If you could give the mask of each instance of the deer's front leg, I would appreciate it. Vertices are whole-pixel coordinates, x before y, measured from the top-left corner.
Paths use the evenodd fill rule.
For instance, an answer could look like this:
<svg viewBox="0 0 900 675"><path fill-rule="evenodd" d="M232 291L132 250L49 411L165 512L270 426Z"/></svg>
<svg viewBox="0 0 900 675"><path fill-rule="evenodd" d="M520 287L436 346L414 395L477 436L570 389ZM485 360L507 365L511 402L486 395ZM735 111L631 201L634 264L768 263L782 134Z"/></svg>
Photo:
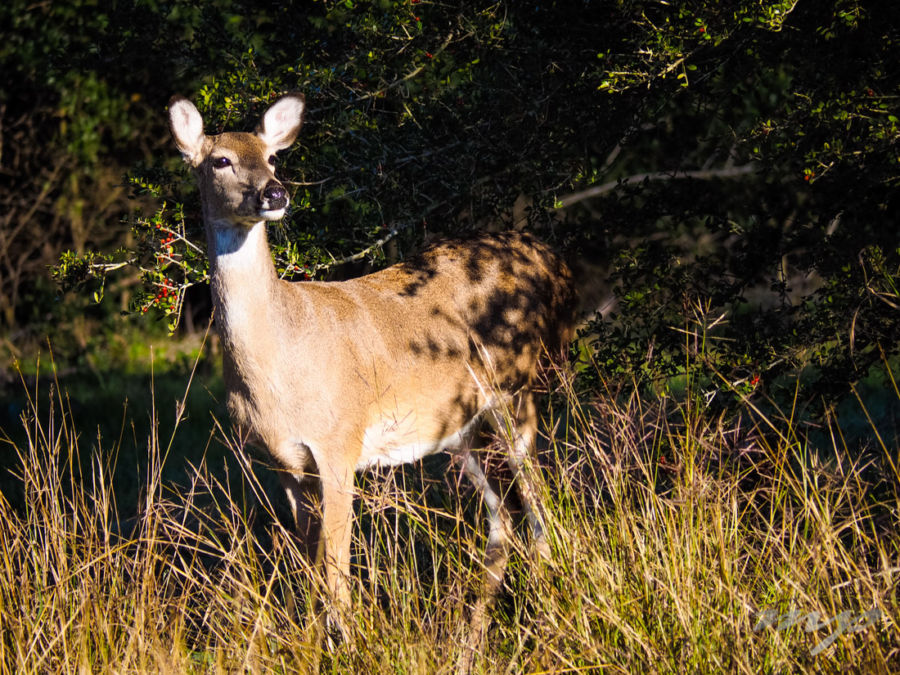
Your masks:
<svg viewBox="0 0 900 675"><path fill-rule="evenodd" d="M321 471L322 489L322 505L323 511L320 540L325 569L326 581L330 597L337 610L345 610L350 604L349 576L350 572L350 551L353 515L353 473L349 470L336 471Z"/></svg>

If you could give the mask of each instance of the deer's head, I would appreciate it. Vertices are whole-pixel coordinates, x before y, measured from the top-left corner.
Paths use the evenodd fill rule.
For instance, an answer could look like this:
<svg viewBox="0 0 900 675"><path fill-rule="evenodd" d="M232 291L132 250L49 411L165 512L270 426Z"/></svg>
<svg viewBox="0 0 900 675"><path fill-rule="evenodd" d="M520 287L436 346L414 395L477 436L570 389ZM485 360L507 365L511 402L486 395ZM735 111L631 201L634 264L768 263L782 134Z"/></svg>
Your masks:
<svg viewBox="0 0 900 675"><path fill-rule="evenodd" d="M280 98L264 114L255 133L232 132L206 136L203 129L203 120L197 108L187 99L179 96L173 97L169 105L170 128L178 148L197 176L206 224L216 227L250 226L262 220L278 220L284 215L288 202L287 190L275 177L275 153L292 146L301 125L305 103L303 95L294 93Z"/></svg>

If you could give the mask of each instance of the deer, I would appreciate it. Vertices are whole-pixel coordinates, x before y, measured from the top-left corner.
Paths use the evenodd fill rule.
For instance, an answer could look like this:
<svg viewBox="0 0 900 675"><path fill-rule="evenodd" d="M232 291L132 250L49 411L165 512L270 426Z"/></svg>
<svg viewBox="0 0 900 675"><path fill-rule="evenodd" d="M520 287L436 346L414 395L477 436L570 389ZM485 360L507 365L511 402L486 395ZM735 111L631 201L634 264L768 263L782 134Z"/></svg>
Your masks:
<svg viewBox="0 0 900 675"><path fill-rule="evenodd" d="M324 573L324 587L334 608L348 606L355 474L372 467L405 464L439 451L454 453L485 502L489 523L487 560L502 559L510 527L508 509L487 478L473 442L485 428L511 428L506 456L536 551L548 555L544 514L527 470L535 444L539 418L533 386L542 356L563 350L574 336L573 274L563 259L532 235L513 231L437 241L398 263L357 278L339 281L287 281L278 276L267 239L266 224L283 218L289 206L289 193L275 175L275 154L294 145L307 107L302 93L288 93L269 106L254 131L205 134L203 116L187 98L174 96L168 106L169 125L175 144L197 181L206 237L214 321L221 340L228 413L234 428L274 459L300 537L318 531L308 550ZM502 580L503 570L488 569Z"/></svg>

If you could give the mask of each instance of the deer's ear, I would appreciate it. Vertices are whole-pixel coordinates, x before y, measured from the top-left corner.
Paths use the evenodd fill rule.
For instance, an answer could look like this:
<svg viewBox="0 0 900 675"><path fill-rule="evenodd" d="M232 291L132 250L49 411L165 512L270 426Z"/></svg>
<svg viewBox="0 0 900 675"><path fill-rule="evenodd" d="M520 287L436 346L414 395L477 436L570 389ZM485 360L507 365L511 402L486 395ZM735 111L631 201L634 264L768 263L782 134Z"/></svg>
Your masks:
<svg viewBox="0 0 900 675"><path fill-rule="evenodd" d="M195 167L199 161L206 136L203 131L203 120L197 108L187 99L181 96L174 96L169 103L169 126L177 147L188 164Z"/></svg>
<svg viewBox="0 0 900 675"><path fill-rule="evenodd" d="M291 146L295 140L301 126L303 113L305 109L305 97L299 93L291 93L277 100L264 114L256 132L258 137L273 151L283 150Z"/></svg>

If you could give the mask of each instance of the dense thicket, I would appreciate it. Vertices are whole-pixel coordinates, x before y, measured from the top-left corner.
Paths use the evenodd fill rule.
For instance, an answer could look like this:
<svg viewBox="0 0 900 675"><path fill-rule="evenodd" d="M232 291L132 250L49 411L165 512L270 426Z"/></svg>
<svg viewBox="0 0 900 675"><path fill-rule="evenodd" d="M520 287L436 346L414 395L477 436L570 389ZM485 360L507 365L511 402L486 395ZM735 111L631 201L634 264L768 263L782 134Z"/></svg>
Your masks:
<svg viewBox="0 0 900 675"><path fill-rule="evenodd" d="M279 270L291 278L326 274L335 260L359 254L377 264L416 248L426 233L458 233L486 227L510 226L531 228L582 262L606 295L606 317L593 326L593 354L609 373L635 374L670 385L685 372L684 345L696 356L691 368L709 383L710 400L728 405L729 392L790 392L800 372L808 399L831 401L898 349L898 232L900 9L895 3L774 1L466 2L391 1L298 3L142 1L34 5L13 0L0 11L0 24L13 27L1 45L4 136L19 128L44 141L3 150L3 311L10 326L30 317L8 288L15 259L46 260L46 252L69 248L58 269L61 280L99 298L129 270L139 273L141 290L128 297L133 312L179 317L187 287L203 281L205 270L197 204L163 128L165 99L184 92L198 103L211 131L250 128L278 93L298 89L307 95L308 113L299 144L284 154L279 172L293 190L293 211L274 235ZM110 223L130 206L110 196L108 172L129 167L129 191L156 204L130 221L131 235ZM112 254L109 233L116 234L123 248ZM20 234L43 227L49 238ZM46 249L28 253L38 239Z"/></svg>

